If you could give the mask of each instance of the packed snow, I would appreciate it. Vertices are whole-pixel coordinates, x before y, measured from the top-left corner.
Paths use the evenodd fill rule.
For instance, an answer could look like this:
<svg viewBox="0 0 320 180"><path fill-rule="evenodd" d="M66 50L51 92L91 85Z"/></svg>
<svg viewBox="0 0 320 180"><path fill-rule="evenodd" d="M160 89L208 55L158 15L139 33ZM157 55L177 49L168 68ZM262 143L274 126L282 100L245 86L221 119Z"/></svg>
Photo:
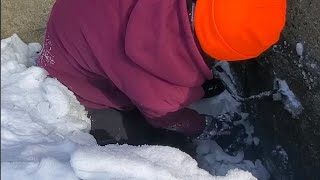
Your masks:
<svg viewBox="0 0 320 180"><path fill-rule="evenodd" d="M16 34L9 38L1 40L1 179L7 180L24 179L42 179L53 180L60 179L71 180L82 179L86 180L101 179L175 179L252 180L257 179L245 169L251 171L257 178L256 171L262 168L261 161L254 162L243 160L242 154L232 157L225 154L214 141L208 141L198 142L198 148L199 156L205 158L204 162L208 163L211 174L204 170L199 168L196 161L186 154L177 149L163 146L140 146L116 145L98 146L95 139L89 133L91 123L84 108L76 99L73 93L57 80L49 77L44 69L34 66L34 60L41 48L39 44L24 44ZM218 103L228 103L220 99ZM225 111L220 108L220 112ZM215 103L210 102L213 106Z"/></svg>

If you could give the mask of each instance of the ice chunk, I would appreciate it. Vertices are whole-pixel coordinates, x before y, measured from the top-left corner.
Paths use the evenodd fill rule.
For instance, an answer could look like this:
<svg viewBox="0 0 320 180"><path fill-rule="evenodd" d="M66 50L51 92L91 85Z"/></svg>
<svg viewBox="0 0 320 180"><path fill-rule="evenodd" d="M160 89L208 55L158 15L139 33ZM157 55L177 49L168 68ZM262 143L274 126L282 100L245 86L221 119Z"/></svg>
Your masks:
<svg viewBox="0 0 320 180"><path fill-rule="evenodd" d="M258 146L260 142L260 139L257 137L253 137L253 141L254 145Z"/></svg>
<svg viewBox="0 0 320 180"><path fill-rule="evenodd" d="M303 50L304 52L303 44L299 42L299 43L296 44L296 51L297 55L301 57L302 55L303 57Z"/></svg>
<svg viewBox="0 0 320 180"><path fill-rule="evenodd" d="M210 116L216 117L219 115L226 113L230 113L239 112L241 103L240 103L233 98L228 91L225 90L225 91L218 95L210 98L203 99L190 105L189 108L193 109L202 114L212 115Z"/></svg>
<svg viewBox="0 0 320 180"><path fill-rule="evenodd" d="M284 108L290 113L291 113L294 118L296 118L301 114L303 110L303 106L294 94L290 89L286 81L284 80L276 79L277 83L278 81L278 87L279 85L278 91L282 96L282 103L284 104Z"/></svg>

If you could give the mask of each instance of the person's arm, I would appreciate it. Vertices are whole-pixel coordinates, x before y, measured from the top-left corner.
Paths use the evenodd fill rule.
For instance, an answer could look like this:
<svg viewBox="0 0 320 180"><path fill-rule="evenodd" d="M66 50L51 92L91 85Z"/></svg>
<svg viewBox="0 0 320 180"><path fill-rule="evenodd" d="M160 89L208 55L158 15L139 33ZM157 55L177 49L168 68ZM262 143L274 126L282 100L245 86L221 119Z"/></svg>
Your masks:
<svg viewBox="0 0 320 180"><path fill-rule="evenodd" d="M143 76L143 78L136 78L137 85L126 88L122 90L132 101L142 113L150 124L157 128L161 128L176 131L181 133L187 136L197 136L201 134L205 126L205 122L204 117L195 111L186 107L192 103L198 100L202 97L204 93L202 87L196 87L192 88L182 87L171 85L158 79L154 79L152 82L148 80L147 76ZM137 81L149 81L147 82L139 82Z"/></svg>
<svg viewBox="0 0 320 180"><path fill-rule="evenodd" d="M151 124L155 127L174 130L189 136L196 136L200 134L204 128L205 124L203 117L195 111L187 108L190 104L202 98L204 94L203 88L201 86L193 87L185 87L172 84L147 73L144 70L136 69L134 65L127 69L125 64L119 66L115 66L115 68L121 67L121 71L114 71L117 79L116 83L121 91L127 95L135 106L139 109L149 122Z"/></svg>
<svg viewBox="0 0 320 180"><path fill-rule="evenodd" d="M159 117L155 117L149 118L147 116L147 121L155 127L162 128L170 130L179 132L187 136L194 137L196 137L200 135L203 131L205 127L205 116L201 115L195 111L186 107L175 112L171 112Z"/></svg>

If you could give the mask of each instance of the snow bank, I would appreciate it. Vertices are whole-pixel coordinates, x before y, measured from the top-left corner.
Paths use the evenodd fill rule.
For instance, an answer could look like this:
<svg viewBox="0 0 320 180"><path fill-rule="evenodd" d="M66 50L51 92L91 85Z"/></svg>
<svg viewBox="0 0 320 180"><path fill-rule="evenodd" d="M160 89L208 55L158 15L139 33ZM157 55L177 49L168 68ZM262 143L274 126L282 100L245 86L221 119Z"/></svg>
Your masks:
<svg viewBox="0 0 320 180"><path fill-rule="evenodd" d="M13 180L18 179L45 179L49 180L58 179L72 180L79 179L89 180L94 179L196 179L252 180L256 179L250 173L236 169L229 171L225 177L214 177L207 172L197 167L196 161L186 154L174 148L159 146L145 146L137 147L125 145L110 145L103 147L98 146L95 140L88 132L90 128L90 121L84 108L70 91L58 81L47 76L47 72L41 68L33 66L35 57L41 48L39 44L24 44L16 34L9 38L1 40L1 179Z"/></svg>
<svg viewBox="0 0 320 180"><path fill-rule="evenodd" d="M183 153L179 150L174 148L161 146L146 146L137 147L125 145L120 146L118 145L109 145L105 147L99 147L97 146L93 148L89 147L82 148L73 155L71 160L71 164L77 175L81 178L86 179L90 177L89 179L111 179L118 178L120 174L122 179L127 179L205 179L212 179L212 176L208 173L201 169L196 168L197 164L195 160Z"/></svg>
<svg viewBox="0 0 320 180"><path fill-rule="evenodd" d="M47 78L47 72L43 69L35 66L27 67L27 64L31 65L36 53L41 48L38 46L24 44L16 35L9 38L1 41L1 140L1 160L6 162L25 161L39 161L45 157L53 157L60 160L68 160L71 153L80 145L84 142L87 145L96 143L93 137L86 133L90 130L90 121L87 117L84 109L68 89L55 79Z"/></svg>

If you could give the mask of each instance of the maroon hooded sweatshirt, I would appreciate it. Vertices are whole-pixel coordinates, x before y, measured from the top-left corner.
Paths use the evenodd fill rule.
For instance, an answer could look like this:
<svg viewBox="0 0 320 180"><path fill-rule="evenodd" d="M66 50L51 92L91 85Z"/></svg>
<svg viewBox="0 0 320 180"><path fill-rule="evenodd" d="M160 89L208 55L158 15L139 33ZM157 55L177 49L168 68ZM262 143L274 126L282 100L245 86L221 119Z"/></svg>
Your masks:
<svg viewBox="0 0 320 180"><path fill-rule="evenodd" d="M201 86L205 80L212 78L212 74L202 57L195 42L189 21L186 0L57 0L52 10L48 24L44 46L38 61L38 65L46 69L50 75L56 78L74 92L81 103L87 107L96 108L115 108L121 110L127 110L135 106L143 113L149 123L156 127L175 130L188 135L197 135L201 133L204 127L203 117L193 110L186 108L191 103L200 99L204 93Z"/></svg>

